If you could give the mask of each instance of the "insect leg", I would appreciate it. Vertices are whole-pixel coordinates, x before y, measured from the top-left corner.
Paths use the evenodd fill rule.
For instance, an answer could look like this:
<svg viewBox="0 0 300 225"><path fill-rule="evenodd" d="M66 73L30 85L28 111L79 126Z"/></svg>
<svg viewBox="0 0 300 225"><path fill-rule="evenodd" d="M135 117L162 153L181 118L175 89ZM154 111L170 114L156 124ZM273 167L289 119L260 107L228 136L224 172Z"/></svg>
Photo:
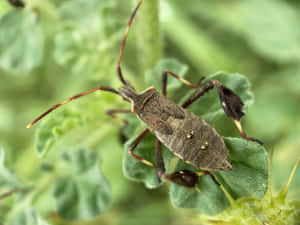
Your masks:
<svg viewBox="0 0 300 225"><path fill-rule="evenodd" d="M139 156L133 153L134 150L143 138L149 131L149 129L145 129L130 145L128 151L128 152L131 156L145 164L146 164L154 168L156 168L156 165L147 160L146 160Z"/></svg>
<svg viewBox="0 0 300 225"><path fill-rule="evenodd" d="M130 110L116 109L112 109L110 110L106 110L105 113L109 116L114 119L117 119L121 121L126 125L128 124L128 121L127 120L117 116L115 114L119 113L130 114L135 114Z"/></svg>
<svg viewBox="0 0 300 225"><path fill-rule="evenodd" d="M196 88L200 86L201 85L202 77L200 80L196 85L194 85L188 81L180 77L180 76L169 70L165 70L162 74L162 93L165 97L167 93L166 89L167 85L167 75L170 75L182 82L184 84L190 87L191 88Z"/></svg>
<svg viewBox="0 0 300 225"><path fill-rule="evenodd" d="M117 71L120 81L125 85L129 83L124 79L122 72L121 67L122 66L120 66L123 53L126 42L127 37L133 20L139 8L143 1L144 0L140 0L133 12L129 20L125 33L123 38L119 55L117 67Z"/></svg>
<svg viewBox="0 0 300 225"><path fill-rule="evenodd" d="M216 179L209 171L205 171L195 172L188 170L182 170L169 174L163 174L162 177L170 181L179 185L191 188L194 188L198 190L197 186L196 186L198 183L199 177L203 175L209 175L212 179L217 185L221 185L220 184Z"/></svg>
<svg viewBox="0 0 300 225"><path fill-rule="evenodd" d="M157 138L156 141L156 163L157 165L156 170L159 177L163 176L165 173L165 167L162 155L161 143Z"/></svg>
<svg viewBox="0 0 300 225"><path fill-rule="evenodd" d="M222 85L219 81L215 80L212 80L208 81L201 87L196 90L182 105L183 108L186 108L206 93L215 86L217 88L221 105L224 111L228 117L232 118L235 124L238 129L240 134L243 138L247 140L256 142L262 145L263 143L260 141L256 139L247 136L243 130L240 122L241 118L244 114L242 110L244 104L243 103L239 96L236 94L230 89Z"/></svg>

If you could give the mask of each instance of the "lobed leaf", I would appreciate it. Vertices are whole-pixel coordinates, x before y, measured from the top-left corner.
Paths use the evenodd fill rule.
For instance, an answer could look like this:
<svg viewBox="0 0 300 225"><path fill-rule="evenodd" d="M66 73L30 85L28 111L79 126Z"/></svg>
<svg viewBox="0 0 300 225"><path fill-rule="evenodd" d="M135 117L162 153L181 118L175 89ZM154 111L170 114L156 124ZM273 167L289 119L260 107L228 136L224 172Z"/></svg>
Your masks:
<svg viewBox="0 0 300 225"><path fill-rule="evenodd" d="M105 208L109 202L110 194L110 189L109 185L101 172L99 159L96 153L91 152L86 149L78 149L74 151L66 151L61 155L64 160L66 171L64 175L60 176L55 185L54 192L54 196L56 204L57 212L62 218L70 220L86 220L91 219L99 215Z"/></svg>
<svg viewBox="0 0 300 225"><path fill-rule="evenodd" d="M71 111L64 107L61 111L57 112L55 116L49 118L45 121L42 122L37 129L36 134L36 140L35 142L37 150L40 154L44 154L49 150L59 137L60 137L74 129L84 125L84 120L85 122L84 116L83 116L76 112Z"/></svg>
<svg viewBox="0 0 300 225"><path fill-rule="evenodd" d="M33 11L25 10L20 11L18 10L12 10L2 17L0 21L0 67L5 70L11 73L18 74L25 74L29 72L33 69L40 65L43 59L43 48L44 44L43 35L41 28L38 22L38 17Z"/></svg>
<svg viewBox="0 0 300 225"><path fill-rule="evenodd" d="M39 123L36 133L35 143L37 151L41 154L44 154L48 152L54 144L61 140L60 144L64 145L65 147L68 140L73 143L73 147L76 143L82 146L84 141L93 134L101 136L106 134L104 130L108 131L113 127L102 125L101 133L99 130L100 126L107 117L104 112L104 108L107 108L108 104L110 108L117 97L110 94L103 92L98 95L101 95L101 102L95 95L76 103L71 106L64 106L50 115Z"/></svg>

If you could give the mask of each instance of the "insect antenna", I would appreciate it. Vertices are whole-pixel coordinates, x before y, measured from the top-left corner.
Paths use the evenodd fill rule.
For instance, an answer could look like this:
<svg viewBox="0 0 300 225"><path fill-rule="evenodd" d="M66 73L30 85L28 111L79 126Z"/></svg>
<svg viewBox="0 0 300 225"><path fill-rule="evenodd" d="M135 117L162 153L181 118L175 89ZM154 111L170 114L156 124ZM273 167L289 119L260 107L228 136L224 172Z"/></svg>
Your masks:
<svg viewBox="0 0 300 225"><path fill-rule="evenodd" d="M125 33L123 38L119 55L117 67L117 71L120 81L125 85L129 84L128 81L125 80L122 73L121 66L120 66L123 53L126 41L128 34L129 31L133 20L134 19L138 9L139 9L140 5L142 4L143 0L140 0L133 12L129 20Z"/></svg>
<svg viewBox="0 0 300 225"><path fill-rule="evenodd" d="M40 120L54 110L63 105L71 101L79 98L86 95L94 92L100 90L111 92L119 95L119 92L112 88L108 87L105 87L101 86L103 87L98 87L87 91L76 95L60 103L55 105L42 114L29 124L28 123L27 128L29 128L31 127Z"/></svg>
<svg viewBox="0 0 300 225"><path fill-rule="evenodd" d="M54 110L63 105L73 100L78 98L96 91L99 90L107 91L112 92L119 95L119 92L112 88L108 87L99 87L93 89L74 96L60 103L55 105L42 114L29 124L28 123L27 128L31 127L40 120ZM126 42L127 37L133 20L135 17L136 13L143 1L144 0L140 0L133 12L129 20L125 33L123 38L119 55L118 59L117 70L118 75L121 82L125 85L129 85L128 81L125 80L122 73L121 66L120 66L124 49Z"/></svg>

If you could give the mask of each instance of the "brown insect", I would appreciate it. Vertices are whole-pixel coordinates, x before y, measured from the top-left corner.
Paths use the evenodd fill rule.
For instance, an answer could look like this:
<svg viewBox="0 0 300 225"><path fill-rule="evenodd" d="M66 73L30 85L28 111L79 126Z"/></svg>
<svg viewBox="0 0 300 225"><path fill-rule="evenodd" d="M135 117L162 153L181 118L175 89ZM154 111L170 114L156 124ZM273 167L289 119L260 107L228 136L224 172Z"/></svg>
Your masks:
<svg viewBox="0 0 300 225"><path fill-rule="evenodd" d="M159 176L177 184L188 187L196 187L200 176L206 174L211 176L213 180L217 183L214 177L209 171L230 171L232 167L229 157L229 152L221 136L215 130L202 119L186 109L186 108L215 86L217 88L222 107L227 115L232 118L240 133L243 138L250 141L255 141L262 144L259 140L247 137L242 128L240 120L244 114L242 111L243 104L240 98L233 91L226 87L216 80L210 80L202 84L201 81L194 85L180 77L171 71L165 70L162 75L162 92L160 95L154 87L148 88L141 93L137 93L134 88L128 81L124 79L120 65L124 48L130 27L135 15L143 0L140 0L133 12L131 16L124 36L122 42L117 67L117 73L119 78L123 85L117 90L110 87L101 86L74 96L52 107L27 126L29 128L42 118L52 111L64 104L85 95L99 90L111 92L120 96L126 101L131 102L131 110L109 110L105 113L114 118L119 118L114 114L121 113L135 113L139 119L145 123L147 127L131 144L128 151L131 156L144 163L156 169ZM177 105L166 97L167 75L171 75L189 87L196 89L194 93L187 99L181 107ZM187 170L181 170L170 174L166 174L161 149L161 142L173 152L173 153L186 162L202 170L201 172L195 172ZM143 138L150 131L157 137L156 146L156 164L153 163L135 154L134 150Z"/></svg>

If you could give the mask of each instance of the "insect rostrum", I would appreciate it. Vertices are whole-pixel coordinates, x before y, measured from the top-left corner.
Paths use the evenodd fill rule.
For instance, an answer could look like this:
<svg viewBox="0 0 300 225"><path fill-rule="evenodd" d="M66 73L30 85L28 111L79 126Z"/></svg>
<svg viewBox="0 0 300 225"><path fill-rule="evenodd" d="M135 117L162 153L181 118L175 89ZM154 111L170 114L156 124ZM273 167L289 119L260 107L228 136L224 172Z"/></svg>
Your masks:
<svg viewBox="0 0 300 225"><path fill-rule="evenodd" d="M110 87L101 86L74 96L52 107L27 126L30 127L49 113L64 104L81 97L99 90L110 92L118 95L131 104L131 110L111 110L107 111L108 115L114 118L118 118L115 114L122 113L133 113L142 121L146 124L147 128L132 142L128 150L130 155L143 163L156 169L158 175L162 178L186 187L197 188L198 178L203 175L209 175L217 183L214 177L209 171L230 171L232 167L229 157L229 152L221 136L215 130L203 120L186 109L189 106L214 87L216 87L220 98L221 105L227 116L232 118L240 133L244 139L262 144L259 140L247 137L241 126L240 119L244 114L242 111L243 103L239 96L216 80L209 80L204 83L200 82L194 85L167 69L162 74L162 93L159 93L154 87L150 87L142 92L138 94L129 81L124 78L121 67L122 56L129 30L137 12L143 1L144 0L140 0L133 12L128 23L122 42L117 65L117 73L122 86L116 90ZM167 80L169 74L189 87L196 90L180 107L166 97L167 93ZM161 152L161 143L170 149L170 151L186 162L203 171L195 172L187 170L182 170L167 174L164 165ZM156 162L155 164L135 154L134 151L136 147L148 132L152 132L157 137L156 152Z"/></svg>

